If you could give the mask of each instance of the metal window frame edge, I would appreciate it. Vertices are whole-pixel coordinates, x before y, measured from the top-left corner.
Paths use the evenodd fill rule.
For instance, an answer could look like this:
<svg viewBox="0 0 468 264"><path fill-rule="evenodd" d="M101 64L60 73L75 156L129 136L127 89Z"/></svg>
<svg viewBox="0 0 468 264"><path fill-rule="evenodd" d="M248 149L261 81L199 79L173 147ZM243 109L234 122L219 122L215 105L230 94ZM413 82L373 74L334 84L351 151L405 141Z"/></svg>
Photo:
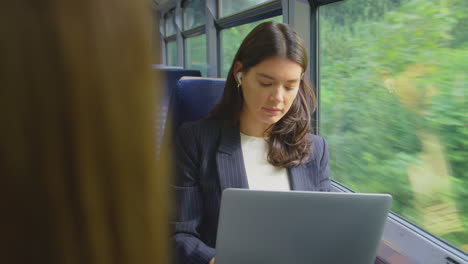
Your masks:
<svg viewBox="0 0 468 264"><path fill-rule="evenodd" d="M282 8L282 4L280 0L276 0L274 1L268 2L255 6L251 8L235 14L217 19L215 22L220 31L221 30L226 29L261 20L281 15L283 14Z"/></svg>
<svg viewBox="0 0 468 264"><path fill-rule="evenodd" d="M207 33L206 32L205 25L201 25L196 27L195 27L181 32L184 39L188 38L193 37Z"/></svg>
<svg viewBox="0 0 468 264"><path fill-rule="evenodd" d="M172 6L174 7L169 8L163 12L164 11L160 11L160 16L163 22L162 26L164 29L164 36L167 37L167 28L166 24L168 19L167 20L167 16L172 15L169 13L173 13L172 16L173 22L176 32L170 36L178 34L177 33L177 28L175 20L176 14L176 6Z"/></svg>
<svg viewBox="0 0 468 264"><path fill-rule="evenodd" d="M164 59L162 59L162 63L168 64L168 55L169 57L167 46L168 42L176 41L176 47L177 57L176 66L183 67L184 63L183 50L184 42L183 44L183 39L180 28L180 21L178 21L183 19L178 15L182 13L181 2L180 0L175 6L170 6L164 9L159 11L160 16L162 25L160 25L161 29L161 34L164 34L161 38L163 41L161 54L164 54ZM175 29L175 33L169 36L166 36L167 32L166 24L167 20L167 16L172 13L173 17L172 17Z"/></svg>
<svg viewBox="0 0 468 264"><path fill-rule="evenodd" d="M220 54L219 33L215 21L218 15L217 10L218 0L204 0L205 16L205 28L207 40L207 77L219 77L219 69L220 65L219 58ZM208 52L213 51L215 52Z"/></svg>
<svg viewBox="0 0 468 264"><path fill-rule="evenodd" d="M175 41L177 40L177 36L175 34L164 38L164 40L167 44L167 42Z"/></svg>
<svg viewBox="0 0 468 264"><path fill-rule="evenodd" d="M187 40L193 37L200 36L205 34L205 39L207 40L206 34L206 30L205 25L201 25L194 28L189 29L182 32L181 33L184 40L184 44L183 42L184 48L184 68L188 68L188 64L189 62L187 61L188 57L187 45ZM205 62L207 65L208 68L208 61L205 57ZM206 53L208 53L208 49L207 48Z"/></svg>
<svg viewBox="0 0 468 264"><path fill-rule="evenodd" d="M248 9L225 16L222 16L222 10L221 12L222 6L222 0L217 0L218 4L217 9L218 15L218 19L224 19L238 15L248 11L257 9L267 7L271 5L275 5L278 3L276 2L281 2L281 0L271 0L254 5L249 7Z"/></svg>
<svg viewBox="0 0 468 264"><path fill-rule="evenodd" d="M179 1L176 7L174 16L174 20L176 28L176 36L177 40L176 44L177 50L177 66L180 66L185 67L186 61L184 60L186 60L184 52L184 45L185 47L184 39L182 35L183 23L183 16L182 1Z"/></svg>
<svg viewBox="0 0 468 264"><path fill-rule="evenodd" d="M320 135L320 69L319 65L320 59L319 51L320 47L319 44L320 30L319 17L319 8L322 6L335 3L345 1L343 0L307 0L309 4L310 8L310 48L309 61L310 77L315 94L317 99L316 102L316 108L312 116L313 123L312 124L312 128L316 134Z"/></svg>
<svg viewBox="0 0 468 264"><path fill-rule="evenodd" d="M161 63L163 64L167 64L166 46L165 35L165 23L164 14L161 12L157 10L154 12L157 12L159 17L159 36L161 57L159 58Z"/></svg>

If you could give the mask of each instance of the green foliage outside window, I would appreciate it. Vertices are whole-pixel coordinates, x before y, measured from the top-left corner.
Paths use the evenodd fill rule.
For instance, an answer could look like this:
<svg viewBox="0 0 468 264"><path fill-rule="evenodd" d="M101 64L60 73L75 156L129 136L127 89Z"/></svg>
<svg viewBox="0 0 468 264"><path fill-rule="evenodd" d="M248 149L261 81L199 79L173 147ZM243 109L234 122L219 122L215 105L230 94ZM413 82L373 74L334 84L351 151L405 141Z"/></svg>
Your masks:
<svg viewBox="0 0 468 264"><path fill-rule="evenodd" d="M468 0L349 0L341 3L322 7L320 11L320 45L321 133L329 142L331 158L330 162L332 178L358 192L374 192L389 193L394 196L393 211L463 250L468 251L468 105L465 95L468 87L468 11Z"/></svg>
<svg viewBox="0 0 468 264"><path fill-rule="evenodd" d="M268 21L273 21L279 23L283 22L283 16L278 16L268 19L262 20L247 24L231 28L221 31L221 77L226 78L228 72L233 62L233 59L240 45L243 40L251 30L259 24Z"/></svg>
<svg viewBox="0 0 468 264"><path fill-rule="evenodd" d="M207 76L207 55L206 36L207 35L203 34L198 36L192 37L185 39L185 50L186 54L185 58L186 62L185 69L195 69L200 71L202 76Z"/></svg>
<svg viewBox="0 0 468 264"><path fill-rule="evenodd" d="M176 41L171 41L166 43L167 56L167 60L166 64L170 66L177 66L177 46Z"/></svg>

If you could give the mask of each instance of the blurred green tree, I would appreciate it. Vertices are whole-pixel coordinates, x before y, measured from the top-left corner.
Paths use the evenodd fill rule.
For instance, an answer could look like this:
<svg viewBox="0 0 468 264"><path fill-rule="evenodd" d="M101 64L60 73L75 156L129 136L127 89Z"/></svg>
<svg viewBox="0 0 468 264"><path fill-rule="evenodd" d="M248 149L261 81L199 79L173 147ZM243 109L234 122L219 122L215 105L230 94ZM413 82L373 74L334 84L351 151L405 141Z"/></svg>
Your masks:
<svg viewBox="0 0 468 264"><path fill-rule="evenodd" d="M350 0L341 3L320 8L320 24L321 28L320 47L321 131L330 144L332 174L336 180L359 192L390 192L394 197L393 211L414 222L459 247L468 250L468 152L468 114L465 93L467 86L466 74L468 70L467 1L459 0ZM441 223L431 223L429 218L446 217L449 213L454 215L449 217L445 227L440 227ZM434 183L423 189L420 179L442 179L443 184ZM444 155L441 162L437 157L440 153ZM434 211L435 205L442 209ZM441 148L434 148L440 143Z"/></svg>

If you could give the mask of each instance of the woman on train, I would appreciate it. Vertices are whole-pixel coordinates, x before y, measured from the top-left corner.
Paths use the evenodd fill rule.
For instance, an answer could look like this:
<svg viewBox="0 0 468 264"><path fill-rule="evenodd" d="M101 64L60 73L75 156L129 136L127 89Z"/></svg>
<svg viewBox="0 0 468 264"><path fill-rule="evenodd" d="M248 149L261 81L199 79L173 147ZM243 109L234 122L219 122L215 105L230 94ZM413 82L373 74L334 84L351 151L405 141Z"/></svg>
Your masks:
<svg viewBox="0 0 468 264"><path fill-rule="evenodd" d="M177 164L177 176L174 188L177 200L176 219L172 222L175 232L173 237L176 256L181 263L198 263L203 264L214 263L217 226L222 191L227 188L244 188L266 190L287 190L330 191L330 185L327 144L322 137L311 134L311 116L316 106L316 98L309 82L304 76L308 62L307 52L302 39L289 25L270 22L265 22L253 29L244 40L236 54L229 72L221 101L206 119L185 124L180 128L176 140Z"/></svg>

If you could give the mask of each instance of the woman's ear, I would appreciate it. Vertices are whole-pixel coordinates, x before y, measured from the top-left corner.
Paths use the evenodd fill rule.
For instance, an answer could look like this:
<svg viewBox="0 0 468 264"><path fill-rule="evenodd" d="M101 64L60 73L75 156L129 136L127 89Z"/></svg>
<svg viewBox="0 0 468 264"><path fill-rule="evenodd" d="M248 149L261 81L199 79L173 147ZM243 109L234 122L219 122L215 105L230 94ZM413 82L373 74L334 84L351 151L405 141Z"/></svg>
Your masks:
<svg viewBox="0 0 468 264"><path fill-rule="evenodd" d="M241 82L241 77L239 75L240 72L242 76L242 63L239 61L237 61L234 63L233 70L234 79L239 83Z"/></svg>
<svg viewBox="0 0 468 264"><path fill-rule="evenodd" d="M242 72L238 72L236 76L238 78L236 79L238 82L240 86L242 83L242 79L241 81L242 76Z"/></svg>

